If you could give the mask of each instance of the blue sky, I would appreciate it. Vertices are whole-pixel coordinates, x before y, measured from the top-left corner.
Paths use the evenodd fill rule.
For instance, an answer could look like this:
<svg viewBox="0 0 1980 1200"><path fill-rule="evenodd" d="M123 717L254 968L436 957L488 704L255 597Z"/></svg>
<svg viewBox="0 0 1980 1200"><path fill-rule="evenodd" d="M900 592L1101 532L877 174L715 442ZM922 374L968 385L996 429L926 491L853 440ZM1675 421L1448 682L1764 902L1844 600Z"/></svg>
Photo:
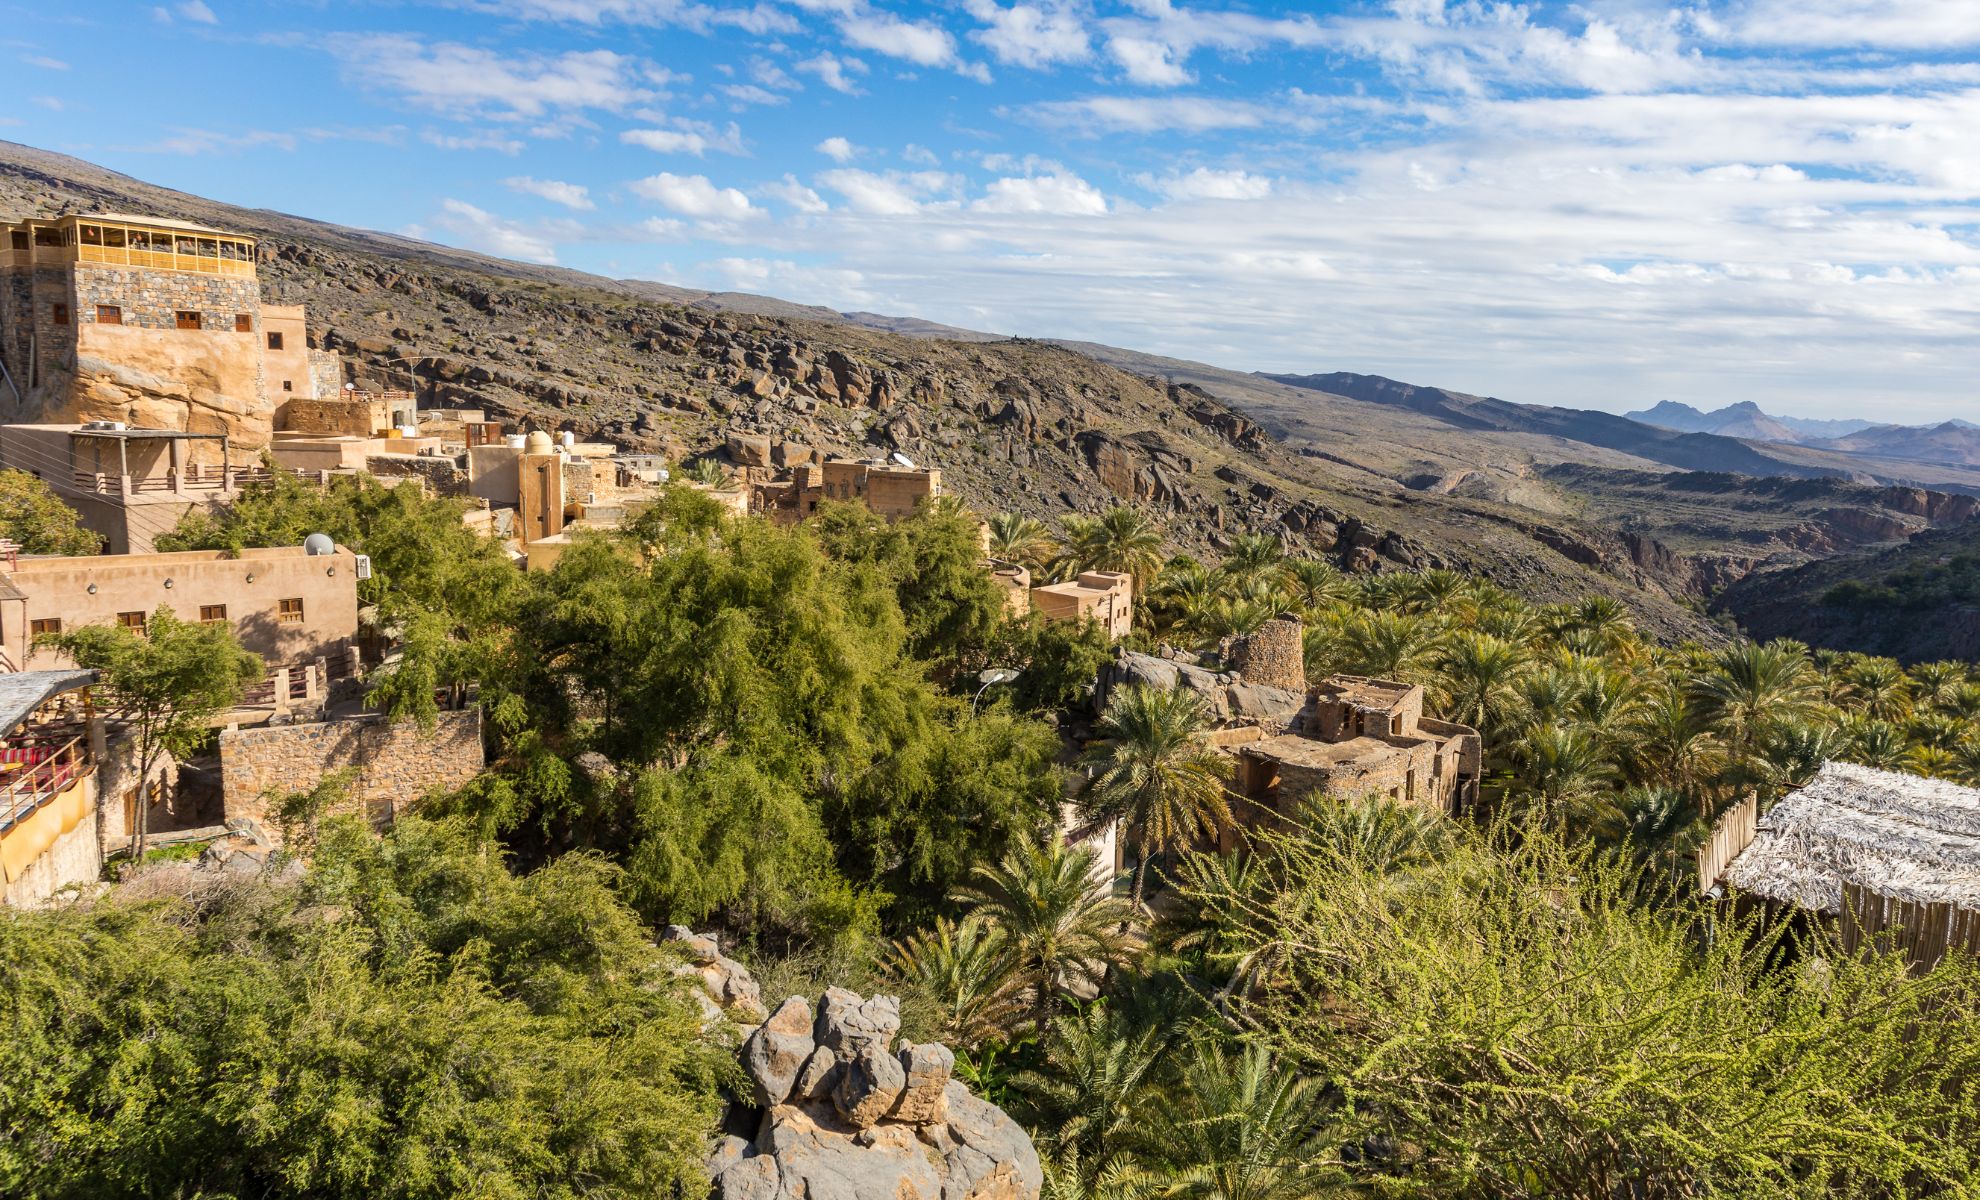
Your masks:
<svg viewBox="0 0 1980 1200"><path fill-rule="evenodd" d="M155 182L220 199L591 271L925 318L997 332L1092 339L1237 367L1285 371L1360 370L1524 400L1620 410L1672 398L1708 407L1749 398L1777 411L1920 421L1973 416L1980 336L1980 0L1592 0L1579 4L1428 0L1276 6L1153 0L966 0L937 6L878 0L413 0L396 3L0 3L0 137L77 155Z"/></svg>

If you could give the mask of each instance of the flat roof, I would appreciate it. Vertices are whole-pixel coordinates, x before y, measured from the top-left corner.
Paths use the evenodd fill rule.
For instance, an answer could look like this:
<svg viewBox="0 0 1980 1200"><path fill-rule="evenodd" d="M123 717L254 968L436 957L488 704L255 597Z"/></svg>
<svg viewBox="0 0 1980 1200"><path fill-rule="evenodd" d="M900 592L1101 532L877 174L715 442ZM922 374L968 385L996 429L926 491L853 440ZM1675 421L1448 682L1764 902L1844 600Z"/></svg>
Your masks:
<svg viewBox="0 0 1980 1200"><path fill-rule="evenodd" d="M1246 744L1240 748L1239 753L1304 767L1327 768L1358 763L1378 763L1405 753L1403 748L1371 737L1361 736L1339 742L1329 742L1294 734L1284 734Z"/></svg>
<svg viewBox="0 0 1980 1200"><path fill-rule="evenodd" d="M43 703L54 695L96 683L98 676L96 670L69 669L61 670L27 671L0 674L0 733L12 733Z"/></svg>

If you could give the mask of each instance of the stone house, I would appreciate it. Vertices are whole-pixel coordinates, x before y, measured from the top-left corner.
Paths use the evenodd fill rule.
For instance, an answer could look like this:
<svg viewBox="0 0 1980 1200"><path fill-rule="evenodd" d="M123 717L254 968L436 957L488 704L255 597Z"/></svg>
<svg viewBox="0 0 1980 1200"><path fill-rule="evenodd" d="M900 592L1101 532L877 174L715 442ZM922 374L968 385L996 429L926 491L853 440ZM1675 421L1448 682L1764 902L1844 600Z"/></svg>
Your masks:
<svg viewBox="0 0 1980 1200"><path fill-rule="evenodd" d="M257 245L252 237L165 218L91 213L0 225L0 417L15 423L119 422L161 430L226 436L237 446L256 450L269 444L280 404L315 398L342 375L337 356L309 349L302 306L264 305L257 273Z"/></svg>
<svg viewBox="0 0 1980 1200"><path fill-rule="evenodd" d="M1048 621L1094 621L1105 629L1111 640L1131 632L1133 620L1133 580L1128 574L1111 572L1083 572L1075 580L1032 587L1028 596L1028 609L1040 614Z"/></svg>
<svg viewBox="0 0 1980 1200"><path fill-rule="evenodd" d="M1309 689L1306 703L1283 732L1236 744L1237 770L1232 790L1263 811L1284 815L1301 799L1314 794L1347 799L1376 795L1450 815L1474 805L1482 769L1482 741L1476 729L1423 716L1423 689L1418 685L1337 674Z"/></svg>

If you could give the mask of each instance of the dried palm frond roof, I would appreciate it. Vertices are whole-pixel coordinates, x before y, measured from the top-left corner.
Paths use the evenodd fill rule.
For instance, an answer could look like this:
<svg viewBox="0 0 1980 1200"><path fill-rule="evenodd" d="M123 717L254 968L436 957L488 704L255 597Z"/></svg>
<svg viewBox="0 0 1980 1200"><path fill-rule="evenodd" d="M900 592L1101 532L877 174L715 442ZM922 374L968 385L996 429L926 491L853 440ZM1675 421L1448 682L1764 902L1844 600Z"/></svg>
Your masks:
<svg viewBox="0 0 1980 1200"><path fill-rule="evenodd" d="M1807 786L1787 796L1759 818L1757 837L1725 869L1723 880L1740 889L1773 900L1831 913L1840 913L1842 885L1849 881L1902 900L1946 903L1980 909L1980 790L1943 781L1840 762L1828 762Z"/></svg>

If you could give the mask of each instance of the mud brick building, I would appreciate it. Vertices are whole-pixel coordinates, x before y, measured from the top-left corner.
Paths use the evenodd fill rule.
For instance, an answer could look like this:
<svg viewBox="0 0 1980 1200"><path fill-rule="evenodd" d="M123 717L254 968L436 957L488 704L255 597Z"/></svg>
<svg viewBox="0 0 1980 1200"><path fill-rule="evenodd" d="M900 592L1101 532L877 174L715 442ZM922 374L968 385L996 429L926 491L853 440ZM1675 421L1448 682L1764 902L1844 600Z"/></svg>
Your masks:
<svg viewBox="0 0 1980 1200"><path fill-rule="evenodd" d="M1261 809L1286 816L1300 800L1313 795L1350 799L1375 795L1449 814L1475 804L1482 767L1482 742L1476 729L1423 716L1423 688L1399 682L1341 675L1332 676L1310 689L1305 705L1283 733L1238 745L1235 791Z"/></svg>

